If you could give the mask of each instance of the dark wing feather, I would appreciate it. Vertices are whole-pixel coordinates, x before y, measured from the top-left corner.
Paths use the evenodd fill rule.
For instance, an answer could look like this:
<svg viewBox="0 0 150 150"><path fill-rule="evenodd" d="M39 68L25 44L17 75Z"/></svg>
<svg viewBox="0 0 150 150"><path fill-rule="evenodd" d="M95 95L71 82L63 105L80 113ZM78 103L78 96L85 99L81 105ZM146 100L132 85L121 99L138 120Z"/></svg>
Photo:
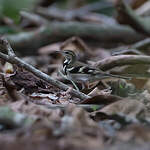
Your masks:
<svg viewBox="0 0 150 150"><path fill-rule="evenodd" d="M83 74L92 74L90 75L94 74L98 74L99 72L99 71L93 68L91 68L87 66L78 66L76 67L68 68L68 71L71 73L76 74L80 73Z"/></svg>

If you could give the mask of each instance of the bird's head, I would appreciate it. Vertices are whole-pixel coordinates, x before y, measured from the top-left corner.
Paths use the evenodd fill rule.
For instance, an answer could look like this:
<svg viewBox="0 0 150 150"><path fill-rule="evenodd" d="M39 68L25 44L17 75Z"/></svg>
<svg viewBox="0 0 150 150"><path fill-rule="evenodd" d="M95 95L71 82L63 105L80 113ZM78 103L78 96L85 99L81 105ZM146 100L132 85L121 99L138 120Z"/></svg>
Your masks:
<svg viewBox="0 0 150 150"><path fill-rule="evenodd" d="M66 61L71 63L71 64L75 62L76 60L76 55L73 51L69 50L62 50L58 52L60 53L64 56Z"/></svg>
<svg viewBox="0 0 150 150"><path fill-rule="evenodd" d="M71 60L77 57L76 56L76 55L73 51L69 50L64 50L61 52L66 59Z"/></svg>

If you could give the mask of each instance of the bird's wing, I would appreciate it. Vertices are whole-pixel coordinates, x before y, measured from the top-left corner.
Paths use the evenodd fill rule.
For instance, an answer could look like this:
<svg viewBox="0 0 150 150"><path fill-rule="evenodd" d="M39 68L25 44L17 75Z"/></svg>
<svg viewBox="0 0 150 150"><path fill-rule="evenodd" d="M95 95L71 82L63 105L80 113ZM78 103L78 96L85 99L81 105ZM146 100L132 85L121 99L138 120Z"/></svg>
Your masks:
<svg viewBox="0 0 150 150"><path fill-rule="evenodd" d="M73 67L66 69L72 74L87 74L91 75L89 74L93 75L101 73L101 74L105 74L105 73L101 71L91 67L85 66L71 66Z"/></svg>

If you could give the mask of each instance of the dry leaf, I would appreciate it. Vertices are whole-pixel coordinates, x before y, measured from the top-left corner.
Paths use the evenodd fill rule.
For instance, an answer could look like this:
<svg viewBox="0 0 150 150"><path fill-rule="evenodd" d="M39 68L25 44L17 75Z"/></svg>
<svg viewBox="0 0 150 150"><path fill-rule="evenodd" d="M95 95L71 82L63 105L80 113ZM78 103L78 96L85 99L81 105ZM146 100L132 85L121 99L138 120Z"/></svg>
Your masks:
<svg viewBox="0 0 150 150"><path fill-rule="evenodd" d="M12 74L14 72L13 65L7 62L6 62L3 68L4 73Z"/></svg>
<svg viewBox="0 0 150 150"><path fill-rule="evenodd" d="M89 48L84 42L81 38L77 37L73 37L68 39L62 43L60 49L64 50L68 49L69 50L75 51L75 52L77 55L80 54L80 56L84 55L84 53L87 55L91 54L92 56L92 54Z"/></svg>
<svg viewBox="0 0 150 150"><path fill-rule="evenodd" d="M128 115L132 117L137 117L138 115L138 117L142 115L142 116L146 116L146 109L145 105L140 102L136 100L128 99L123 99L125 100L118 101L113 103L109 105L108 105L100 110L100 112L106 113L107 115L111 115L115 114L120 113Z"/></svg>
<svg viewBox="0 0 150 150"><path fill-rule="evenodd" d="M146 142L149 142L150 140L150 131L149 133L150 128L142 125L138 125L134 124L136 125L132 125L122 131L120 131L117 135L117 139L125 142L133 141L138 143L140 144L144 143L143 144Z"/></svg>
<svg viewBox="0 0 150 150"><path fill-rule="evenodd" d="M101 94L94 96L91 98L85 100L80 103L83 104L100 104L107 105L122 99L121 97L108 94L103 95L105 94L103 94L99 95Z"/></svg>

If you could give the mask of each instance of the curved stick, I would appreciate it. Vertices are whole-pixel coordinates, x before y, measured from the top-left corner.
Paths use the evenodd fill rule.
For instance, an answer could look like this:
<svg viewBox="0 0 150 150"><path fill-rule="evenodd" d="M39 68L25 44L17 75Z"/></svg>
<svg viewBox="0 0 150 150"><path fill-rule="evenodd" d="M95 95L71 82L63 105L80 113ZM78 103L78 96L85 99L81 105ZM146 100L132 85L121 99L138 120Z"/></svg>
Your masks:
<svg viewBox="0 0 150 150"><path fill-rule="evenodd" d="M94 65L99 68L103 70L104 71L111 69L115 67L126 65L142 64L150 64L150 56L136 55L120 55L118 56L112 56L104 59L95 63Z"/></svg>

